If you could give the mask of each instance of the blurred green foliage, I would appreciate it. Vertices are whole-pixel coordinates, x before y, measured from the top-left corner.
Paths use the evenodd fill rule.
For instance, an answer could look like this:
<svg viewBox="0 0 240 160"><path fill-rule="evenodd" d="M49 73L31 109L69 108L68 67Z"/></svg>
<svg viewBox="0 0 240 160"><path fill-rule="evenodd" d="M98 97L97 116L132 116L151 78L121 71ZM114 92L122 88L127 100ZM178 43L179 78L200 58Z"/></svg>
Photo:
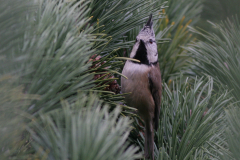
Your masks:
<svg viewBox="0 0 240 160"><path fill-rule="evenodd" d="M167 2L154 0L102 0L79 1L29 0L9 1L0 0L0 126L0 159L125 159L143 159L143 123L137 114L137 110L124 104L123 95L107 89L116 81L117 85L121 85L119 80L124 63L129 55L136 36L146 21L151 12L154 18L154 29L158 43L159 63L162 75L163 91L159 131L155 135L155 159L237 159L239 154L237 150L240 142L236 140L239 136L239 82L239 22L238 1L226 2L222 0L207 1L197 0L171 0ZM207 20L214 21L212 30L195 29L195 25L205 26ZM224 20L234 14L238 15L222 23L218 21Z"/></svg>

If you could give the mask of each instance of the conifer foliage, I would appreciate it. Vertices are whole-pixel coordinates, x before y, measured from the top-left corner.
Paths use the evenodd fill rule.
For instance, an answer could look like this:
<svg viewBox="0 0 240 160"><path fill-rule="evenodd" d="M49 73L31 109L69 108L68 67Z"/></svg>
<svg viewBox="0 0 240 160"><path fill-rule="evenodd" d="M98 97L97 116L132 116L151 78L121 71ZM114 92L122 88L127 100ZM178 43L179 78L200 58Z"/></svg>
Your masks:
<svg viewBox="0 0 240 160"><path fill-rule="evenodd" d="M238 138L239 122L238 110L239 77L238 73L239 49L239 23L237 18L230 19L221 25L213 24L222 34L218 35L199 31L193 28L198 21L203 5L202 0L171 0L167 2L154 0L61 0L7 0L0 0L0 149L0 159L33 159L68 160L115 159L120 160L143 159L143 147L144 141L143 128L144 124L137 114L137 110L125 104L121 90L121 85L119 79L122 75L121 70L129 55L137 34L146 21L150 13L153 13L156 38L158 42L159 62L163 80L163 90L159 130L155 134L155 159L164 160L169 159L216 159L237 158L239 154L236 149L240 142L233 140ZM196 33L204 37L203 41L195 41Z"/></svg>

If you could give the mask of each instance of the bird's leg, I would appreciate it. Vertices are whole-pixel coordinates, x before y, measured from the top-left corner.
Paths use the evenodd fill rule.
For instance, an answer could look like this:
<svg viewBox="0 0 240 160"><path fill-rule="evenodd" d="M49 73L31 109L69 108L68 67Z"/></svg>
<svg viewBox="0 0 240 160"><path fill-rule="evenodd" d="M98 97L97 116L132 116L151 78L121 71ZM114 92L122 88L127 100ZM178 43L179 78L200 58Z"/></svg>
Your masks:
<svg viewBox="0 0 240 160"><path fill-rule="evenodd" d="M154 133L153 128L152 121L148 120L149 121L145 121L145 146L144 144L145 152L145 158L147 159L151 158L149 159L154 160Z"/></svg>

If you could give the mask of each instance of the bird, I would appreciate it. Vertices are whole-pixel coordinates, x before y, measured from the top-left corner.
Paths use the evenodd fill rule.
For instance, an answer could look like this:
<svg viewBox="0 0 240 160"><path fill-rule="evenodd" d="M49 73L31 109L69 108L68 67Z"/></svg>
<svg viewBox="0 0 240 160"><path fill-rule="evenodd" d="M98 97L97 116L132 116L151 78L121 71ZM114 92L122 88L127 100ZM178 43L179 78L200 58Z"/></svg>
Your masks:
<svg viewBox="0 0 240 160"><path fill-rule="evenodd" d="M136 37L135 43L130 54L130 58L138 60L138 62L133 60L127 60L123 68L122 74L128 78L121 77L121 83L122 93L130 93L125 95L125 100L126 104L137 109L139 115L143 120L145 124L144 139L145 139L144 146L144 154L146 159L150 159L154 160L154 128L156 132L158 130L159 122L160 109L162 89L161 80L161 74L158 59L158 55L157 44L155 38L155 34L153 28L152 14L150 14L149 18L145 26L141 29L139 33Z"/></svg>

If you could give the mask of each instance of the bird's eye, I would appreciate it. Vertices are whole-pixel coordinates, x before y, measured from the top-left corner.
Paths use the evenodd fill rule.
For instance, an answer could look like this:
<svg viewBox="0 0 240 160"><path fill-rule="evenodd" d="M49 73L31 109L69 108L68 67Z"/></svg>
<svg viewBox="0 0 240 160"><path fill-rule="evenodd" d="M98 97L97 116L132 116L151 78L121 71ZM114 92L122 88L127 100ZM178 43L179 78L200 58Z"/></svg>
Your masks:
<svg viewBox="0 0 240 160"><path fill-rule="evenodd" d="M154 43L153 42L153 40L151 39L149 39L150 44Z"/></svg>
<svg viewBox="0 0 240 160"><path fill-rule="evenodd" d="M137 37L135 41L136 43L137 41Z"/></svg>

